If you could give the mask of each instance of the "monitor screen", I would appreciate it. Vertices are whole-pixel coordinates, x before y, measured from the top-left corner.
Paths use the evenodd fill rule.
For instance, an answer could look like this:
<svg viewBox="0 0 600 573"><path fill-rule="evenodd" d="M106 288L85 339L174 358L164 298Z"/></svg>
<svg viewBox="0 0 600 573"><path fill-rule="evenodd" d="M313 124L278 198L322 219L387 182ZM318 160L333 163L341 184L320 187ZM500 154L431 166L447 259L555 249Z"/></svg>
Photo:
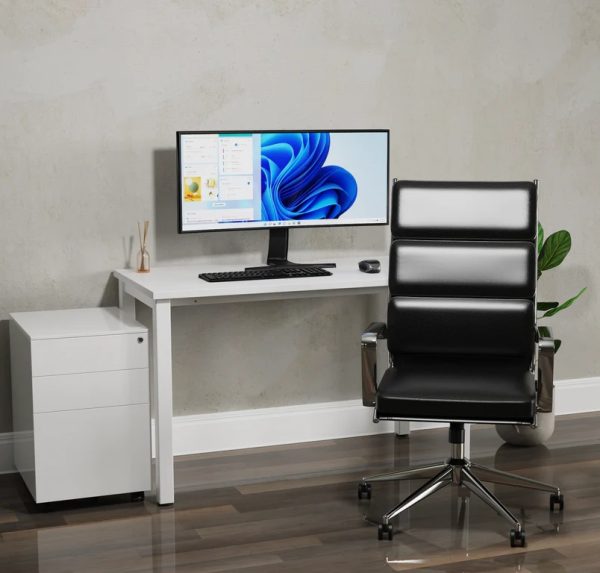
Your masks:
<svg viewBox="0 0 600 573"><path fill-rule="evenodd" d="M342 225L374 225L388 223L389 130L340 131L196 132L177 132L178 166L178 205L180 233L205 231L283 227Z"/></svg>

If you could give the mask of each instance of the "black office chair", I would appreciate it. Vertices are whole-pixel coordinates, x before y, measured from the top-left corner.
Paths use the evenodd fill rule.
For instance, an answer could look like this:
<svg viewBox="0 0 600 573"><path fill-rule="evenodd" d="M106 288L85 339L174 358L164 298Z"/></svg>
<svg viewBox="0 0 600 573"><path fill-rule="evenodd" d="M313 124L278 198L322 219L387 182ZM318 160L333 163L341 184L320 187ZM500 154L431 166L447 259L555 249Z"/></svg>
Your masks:
<svg viewBox="0 0 600 573"><path fill-rule="evenodd" d="M378 529L378 539L393 538L392 520L402 512L449 484L464 485L514 525L510 532L511 546L525 546L525 532L519 520L479 480L551 492L550 509L564 509L563 497L558 487L479 465L464 457L464 423L522 424L535 425L537 411L552 411L552 365L554 345L548 330L541 334L536 327L536 287L537 181L500 183L396 181L393 187L389 281L388 323L372 323L362 337L363 405L375 407L375 420L420 420L449 422L450 457L448 462L363 478L358 487L359 498L371 498L371 482L421 478L429 480L383 517ZM377 387L376 340L386 338L391 362Z"/></svg>

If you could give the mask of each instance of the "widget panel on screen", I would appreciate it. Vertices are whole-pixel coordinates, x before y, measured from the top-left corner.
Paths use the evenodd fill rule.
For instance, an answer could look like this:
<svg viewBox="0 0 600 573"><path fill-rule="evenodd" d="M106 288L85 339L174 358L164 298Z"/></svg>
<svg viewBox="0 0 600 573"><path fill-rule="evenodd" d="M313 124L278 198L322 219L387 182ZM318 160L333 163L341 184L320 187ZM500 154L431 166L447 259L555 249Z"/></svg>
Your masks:
<svg viewBox="0 0 600 573"><path fill-rule="evenodd" d="M181 133L179 142L181 221L181 232L227 229L354 224L374 224L387 222L388 132L351 132L195 133Z"/></svg>

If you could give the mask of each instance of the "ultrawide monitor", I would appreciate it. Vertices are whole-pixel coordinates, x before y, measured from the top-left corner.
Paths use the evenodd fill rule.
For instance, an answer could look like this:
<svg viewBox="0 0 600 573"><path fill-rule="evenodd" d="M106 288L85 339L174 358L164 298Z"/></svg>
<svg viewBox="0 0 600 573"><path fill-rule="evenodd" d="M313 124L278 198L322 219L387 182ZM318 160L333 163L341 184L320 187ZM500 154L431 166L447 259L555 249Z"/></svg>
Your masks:
<svg viewBox="0 0 600 573"><path fill-rule="evenodd" d="M387 224L388 220L389 130L326 131L210 132L177 132L179 177L178 193L179 233L241 229Z"/></svg>

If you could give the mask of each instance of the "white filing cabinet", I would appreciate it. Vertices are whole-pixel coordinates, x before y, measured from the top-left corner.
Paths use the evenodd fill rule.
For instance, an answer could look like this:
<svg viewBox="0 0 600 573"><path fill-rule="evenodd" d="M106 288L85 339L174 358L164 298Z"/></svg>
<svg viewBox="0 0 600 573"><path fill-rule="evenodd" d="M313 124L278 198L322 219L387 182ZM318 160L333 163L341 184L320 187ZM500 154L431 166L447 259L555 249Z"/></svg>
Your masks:
<svg viewBox="0 0 600 573"><path fill-rule="evenodd" d="M148 333L146 328L134 320L122 318L117 307L14 313L10 315L10 333L15 464L37 503L149 490L151 486L151 466L148 358Z"/></svg>

